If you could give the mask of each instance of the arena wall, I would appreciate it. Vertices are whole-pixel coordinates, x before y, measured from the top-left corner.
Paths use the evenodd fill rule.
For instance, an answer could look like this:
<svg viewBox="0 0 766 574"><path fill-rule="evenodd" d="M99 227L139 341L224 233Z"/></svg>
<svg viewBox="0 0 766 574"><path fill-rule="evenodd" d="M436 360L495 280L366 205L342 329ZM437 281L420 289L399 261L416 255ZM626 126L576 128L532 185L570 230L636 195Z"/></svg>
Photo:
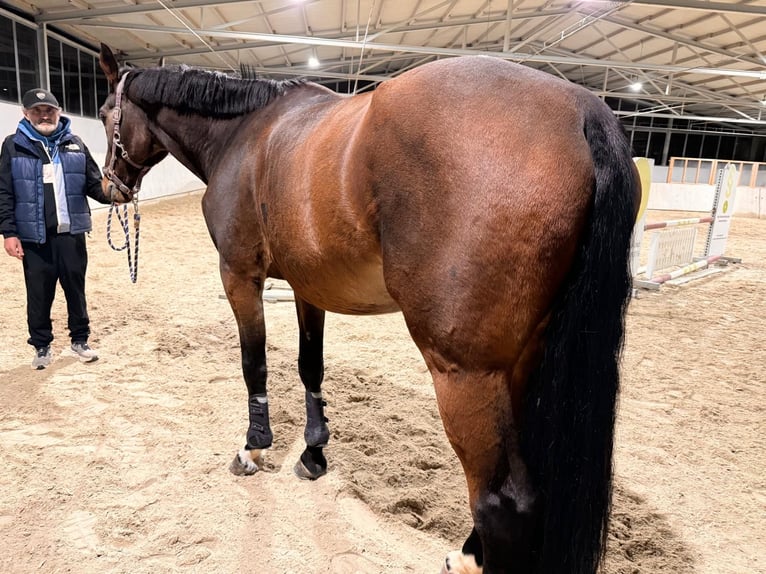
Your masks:
<svg viewBox="0 0 766 574"><path fill-rule="evenodd" d="M654 166L652 173L652 184L648 208L655 210L691 211L708 212L712 209L714 185L698 184L667 183L668 168L663 166ZM191 191L204 188L204 184L174 158L168 156L145 177L140 195L142 200L157 198ZM83 139L99 166L104 166L107 143L103 127L98 120L71 115L73 131ZM766 186L756 187L738 186L736 197L735 214L757 217L766 217ZM14 132L17 124L22 115L20 106L6 103L0 102L0 134L8 135ZM92 201L92 208L105 207Z"/></svg>

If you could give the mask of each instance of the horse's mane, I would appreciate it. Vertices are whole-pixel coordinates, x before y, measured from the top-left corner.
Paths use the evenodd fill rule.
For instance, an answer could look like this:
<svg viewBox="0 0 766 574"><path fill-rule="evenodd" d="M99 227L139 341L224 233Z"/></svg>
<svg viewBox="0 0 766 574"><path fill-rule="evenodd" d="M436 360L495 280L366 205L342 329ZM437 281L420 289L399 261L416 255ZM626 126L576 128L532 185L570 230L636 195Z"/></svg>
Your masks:
<svg viewBox="0 0 766 574"><path fill-rule="evenodd" d="M183 66L178 66L125 70L130 73L126 81L125 92L131 100L146 108L168 107L182 114L195 114L207 117L220 118L231 118L262 108L276 98L282 95L291 87L307 83L305 79L294 79L279 81L268 79L246 79L217 72Z"/></svg>

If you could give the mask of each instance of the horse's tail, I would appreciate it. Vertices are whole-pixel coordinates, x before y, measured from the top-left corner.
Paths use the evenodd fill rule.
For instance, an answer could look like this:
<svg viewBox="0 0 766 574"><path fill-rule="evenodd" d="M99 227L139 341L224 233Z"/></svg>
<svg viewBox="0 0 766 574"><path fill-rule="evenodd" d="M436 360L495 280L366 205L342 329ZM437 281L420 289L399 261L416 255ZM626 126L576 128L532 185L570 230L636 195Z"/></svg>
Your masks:
<svg viewBox="0 0 766 574"><path fill-rule="evenodd" d="M538 502L541 506L541 541L538 572L542 574L595 574L605 550L612 486L612 455L616 405L619 383L619 360L622 349L625 311L630 297L629 245L634 220L638 182L629 144L621 126L610 110L600 102L582 101L585 110L584 134L591 151L595 174L595 182L590 216L571 271L551 315L547 329L543 361L529 385L522 434L522 448L538 492Z"/></svg>

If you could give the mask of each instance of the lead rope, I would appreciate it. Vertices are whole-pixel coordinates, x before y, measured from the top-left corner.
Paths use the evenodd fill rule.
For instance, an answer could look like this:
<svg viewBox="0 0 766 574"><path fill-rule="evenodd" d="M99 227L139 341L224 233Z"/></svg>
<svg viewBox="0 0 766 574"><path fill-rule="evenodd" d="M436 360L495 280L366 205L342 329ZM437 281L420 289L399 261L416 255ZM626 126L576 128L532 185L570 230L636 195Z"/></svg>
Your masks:
<svg viewBox="0 0 766 574"><path fill-rule="evenodd" d="M133 217L135 233L133 250L135 257L134 261L131 255L130 232L129 227L128 208L127 203L123 205L123 212L121 215L118 204L113 203L110 205L107 223L107 240L110 247L115 251L120 251L127 250L128 265L131 282L136 283L137 279L139 251L140 223L140 216L138 208L138 199L135 195L133 199L134 213ZM116 213L117 220L121 225L124 232L125 238L124 244L119 247L115 246L111 237L111 225L113 213Z"/></svg>

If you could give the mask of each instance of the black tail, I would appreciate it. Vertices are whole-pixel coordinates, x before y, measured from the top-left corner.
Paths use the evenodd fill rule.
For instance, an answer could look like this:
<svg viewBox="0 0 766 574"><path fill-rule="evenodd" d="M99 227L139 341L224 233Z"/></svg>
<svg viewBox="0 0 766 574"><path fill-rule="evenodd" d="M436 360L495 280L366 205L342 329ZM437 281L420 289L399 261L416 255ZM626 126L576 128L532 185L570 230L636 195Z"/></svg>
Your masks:
<svg viewBox="0 0 766 574"><path fill-rule="evenodd" d="M582 105L587 111L584 129L595 169L595 188L589 223L565 288L554 309L546 334L546 346L543 362L529 388L522 439L524 454L538 492L538 502L542 508L539 574L595 574L604 552L612 489L612 456L616 403L619 385L619 360L622 349L625 310L630 297L629 246L634 218L638 182L628 141L620 124L607 107L590 99Z"/></svg>

